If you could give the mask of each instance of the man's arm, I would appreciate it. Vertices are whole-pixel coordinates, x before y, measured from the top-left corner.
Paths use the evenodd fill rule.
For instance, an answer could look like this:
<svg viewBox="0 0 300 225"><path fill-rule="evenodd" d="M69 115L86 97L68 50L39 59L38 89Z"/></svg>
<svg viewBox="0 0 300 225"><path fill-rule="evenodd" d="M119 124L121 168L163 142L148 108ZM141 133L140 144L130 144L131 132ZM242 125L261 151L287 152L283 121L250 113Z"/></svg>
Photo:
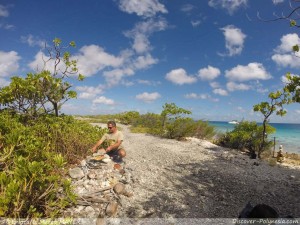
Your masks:
<svg viewBox="0 0 300 225"><path fill-rule="evenodd" d="M106 148L106 152L108 152L114 149L116 149L121 145L122 141L123 140L118 140L116 143Z"/></svg>
<svg viewBox="0 0 300 225"><path fill-rule="evenodd" d="M92 147L91 151L94 152L92 153L96 152L98 147L102 144L105 139L104 136Z"/></svg>

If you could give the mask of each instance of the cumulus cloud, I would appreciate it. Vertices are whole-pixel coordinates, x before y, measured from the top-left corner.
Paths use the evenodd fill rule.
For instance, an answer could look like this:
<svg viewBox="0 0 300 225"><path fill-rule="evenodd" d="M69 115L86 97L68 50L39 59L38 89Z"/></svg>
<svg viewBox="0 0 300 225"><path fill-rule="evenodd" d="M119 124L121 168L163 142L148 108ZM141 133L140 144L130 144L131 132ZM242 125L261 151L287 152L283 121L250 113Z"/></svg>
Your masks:
<svg viewBox="0 0 300 225"><path fill-rule="evenodd" d="M293 34L289 34L282 36L281 40L281 44L273 50L277 53L272 56L272 60L278 65L283 67L300 68L300 62L299 53L293 53L292 49L294 45L300 45L300 39L298 35L294 33Z"/></svg>
<svg viewBox="0 0 300 225"><path fill-rule="evenodd" d="M139 56L135 59L134 59L133 63L133 67L136 69L143 69L147 68L152 65L157 63L158 61L158 60L154 58L149 54L145 54L147 55Z"/></svg>
<svg viewBox="0 0 300 225"><path fill-rule="evenodd" d="M219 88L216 89L215 90L214 88L213 93L223 96L227 96L228 94L228 92L226 90Z"/></svg>
<svg viewBox="0 0 300 225"><path fill-rule="evenodd" d="M247 90L251 89L251 86L245 84L232 82L228 82L226 85L227 89L232 92L235 91L243 90Z"/></svg>
<svg viewBox="0 0 300 225"><path fill-rule="evenodd" d="M96 87L90 86L77 86L75 89L80 92L79 94L79 98L82 99L91 99L95 98L98 94L102 94L104 89L104 86L102 85L100 85Z"/></svg>
<svg viewBox="0 0 300 225"><path fill-rule="evenodd" d="M109 71L107 71L103 72L104 78L105 76L106 81L110 87L119 84L122 79L126 76L130 76L134 74L134 71L130 68L125 68L121 69L116 69Z"/></svg>
<svg viewBox="0 0 300 225"><path fill-rule="evenodd" d="M18 63L21 58L18 54L17 52L13 51L8 52L0 51L0 77L6 77L14 75L13 73L17 72L19 68L19 63Z"/></svg>
<svg viewBox="0 0 300 225"><path fill-rule="evenodd" d="M247 4L248 0L209 0L208 5L214 8L218 8L220 7L227 10L230 15L231 15L239 8L243 6L247 6Z"/></svg>
<svg viewBox="0 0 300 225"><path fill-rule="evenodd" d="M210 82L210 86L213 88L219 88L220 86L221 85L217 82Z"/></svg>
<svg viewBox="0 0 300 225"><path fill-rule="evenodd" d="M84 46L78 51L81 52L74 57L78 60L77 68L78 67L80 73L84 74L85 76L89 76L93 75L107 67L116 67L120 66L123 62L124 59L121 57L117 57L106 52L104 50L102 47L95 45L91 45L87 46Z"/></svg>
<svg viewBox="0 0 300 225"><path fill-rule="evenodd" d="M145 92L137 95L136 94L136 99L143 101L147 103L150 103L156 100L162 96L157 92L150 93L146 92Z"/></svg>
<svg viewBox="0 0 300 225"><path fill-rule="evenodd" d="M244 41L246 37L246 35L240 30L242 29L236 28L236 27L232 25L228 25L228 26L221 28L221 29L223 32L225 39L225 46L228 51L228 56L232 56L241 54L242 51L244 46Z"/></svg>
<svg viewBox="0 0 300 225"><path fill-rule="evenodd" d="M98 97L92 101L94 105L95 104L100 104L111 105L115 105L115 104L114 100L107 98L103 96L99 96L101 97Z"/></svg>
<svg viewBox="0 0 300 225"><path fill-rule="evenodd" d="M126 37L131 38L133 39L133 43L132 48L139 54L146 53L144 52L149 52L152 48L150 44L149 37L149 36L155 32L162 31L166 29L168 25L167 21L162 18L158 18L160 19L149 19L146 21L141 22L136 24L134 28L131 30L127 31L124 33Z"/></svg>
<svg viewBox="0 0 300 225"><path fill-rule="evenodd" d="M272 60L278 65L283 67L300 68L300 58L296 57L292 55L284 54L283 55L279 54L276 54L272 56Z"/></svg>
<svg viewBox="0 0 300 225"><path fill-rule="evenodd" d="M41 48L45 46L46 41L45 41L33 36L33 35L30 34L26 36L21 36L21 42L25 43L32 47L36 46L41 47Z"/></svg>
<svg viewBox="0 0 300 225"><path fill-rule="evenodd" d="M156 81L144 80L139 79L138 81L137 79L137 83L151 86L156 86L161 84L161 82L160 81Z"/></svg>
<svg viewBox="0 0 300 225"><path fill-rule="evenodd" d="M158 2L160 1L156 0L145 0L141 1L137 0L120 0L119 9L130 14L135 13L139 16L144 17L152 17L156 15L158 13L166 13L168 12L164 5Z"/></svg>
<svg viewBox="0 0 300 225"><path fill-rule="evenodd" d="M292 47L295 45L300 45L300 39L298 35L299 34L294 33L293 34L289 34L282 36L281 40L280 38L281 43L277 48L276 46L275 52L280 53L287 53L292 52Z"/></svg>
<svg viewBox="0 0 300 225"><path fill-rule="evenodd" d="M194 83L198 80L195 77L187 75L186 71L184 69L180 68L179 69L175 69L166 74L165 78L171 82L175 84L181 85L185 84L189 84Z"/></svg>
<svg viewBox="0 0 300 225"><path fill-rule="evenodd" d="M260 63L252 62L254 63L249 63L249 64L245 66L239 65L235 67L230 70L226 70L225 73L225 77L232 81L237 81L241 82L251 80L266 80L271 78L271 76L266 70L262 64Z"/></svg>
<svg viewBox="0 0 300 225"><path fill-rule="evenodd" d="M219 76L221 72L220 71L218 68L213 67L209 65L207 68L203 68L198 71L198 76L203 80L213 80Z"/></svg>

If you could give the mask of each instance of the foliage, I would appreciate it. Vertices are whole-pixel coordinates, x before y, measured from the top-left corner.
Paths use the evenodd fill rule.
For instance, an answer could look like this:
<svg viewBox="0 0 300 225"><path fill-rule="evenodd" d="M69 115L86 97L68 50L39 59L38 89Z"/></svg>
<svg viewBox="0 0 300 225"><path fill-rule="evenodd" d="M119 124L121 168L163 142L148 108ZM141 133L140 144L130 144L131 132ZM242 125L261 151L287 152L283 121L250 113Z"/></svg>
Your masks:
<svg viewBox="0 0 300 225"><path fill-rule="evenodd" d="M262 138L261 139L258 151L258 156L260 159L260 156L265 147L266 143L265 140L265 136L269 117L275 112L277 113L275 114L282 116L286 114L286 112L283 108L283 105L287 103L288 101L287 96L288 98L288 93L279 91L275 92L271 92L268 97L269 97L269 102L262 102L253 106L253 110L257 112L258 111L262 113L264 117L263 122L263 128L260 137Z"/></svg>
<svg viewBox="0 0 300 225"><path fill-rule="evenodd" d="M287 83L284 88L284 91L290 94L291 96L290 100L289 98L289 103L294 102L300 103L300 76L292 75L289 73L286 74L287 82Z"/></svg>
<svg viewBox="0 0 300 225"><path fill-rule="evenodd" d="M243 121L238 124L237 124L233 130L224 134L218 139L217 144L222 146L224 147L237 149L242 150L246 149L250 151L251 152L258 152L261 146L260 147L261 141L261 135L263 131L263 126L259 126L256 122ZM263 147L262 151L269 149L272 145L272 141L267 140L265 145ZM266 127L266 131L267 135L272 133L275 132L275 128L272 127L268 125Z"/></svg>
<svg viewBox="0 0 300 225"><path fill-rule="evenodd" d="M122 113L118 115L117 116L118 120L119 118L120 123L128 125L128 124L132 124L132 122L140 117L140 116L139 112L135 111L129 111L127 112Z"/></svg>
<svg viewBox="0 0 300 225"><path fill-rule="evenodd" d="M148 114L144 114L140 115L140 117L135 119L132 123L132 128L137 130L143 130L143 132L144 132L155 135L159 135L162 133L161 116L157 114L151 113L146 113Z"/></svg>
<svg viewBox="0 0 300 225"><path fill-rule="evenodd" d="M75 196L71 188L71 182L64 177L70 164L81 158L86 152L91 142L95 142L104 132L100 129L92 126L75 120L71 117L66 116L62 117L47 116L34 121L27 121L26 126L22 123L23 119L21 115L12 115L6 112L0 112L0 216L4 217L19 218L53 217L59 215L62 209L75 202Z"/></svg>
<svg viewBox="0 0 300 225"><path fill-rule="evenodd" d="M44 61L44 67L39 73L28 73L25 78L15 76L11 78L11 82L9 86L0 89L0 104L7 108L23 114L30 118L36 118L41 115L53 113L58 117L58 111L65 102L72 98L76 98L77 95L75 91L69 89L73 86L66 80L69 75L74 75L78 73L77 64L76 60L71 60L70 52L64 51L67 47L62 47L60 38L54 39L52 48L46 47L49 55L48 60ZM54 67L52 71L46 69L46 64L53 61ZM78 80L83 80L84 76L80 74L77 75ZM68 47L75 47L75 43L71 42Z"/></svg>
<svg viewBox="0 0 300 225"><path fill-rule="evenodd" d="M202 121L195 121L191 118L187 117L181 117L185 114L191 114L191 112L182 108L180 108L173 103L170 104L166 103L163 107L163 109L160 115L152 113L141 115L132 122L132 129L136 131L141 131L156 135L163 137L174 139L182 139L186 137L211 138L214 134L214 128L207 123Z"/></svg>
<svg viewBox="0 0 300 225"><path fill-rule="evenodd" d="M191 111L179 107L174 103L165 103L165 106L164 104L163 109L160 115L161 115L162 119L162 127L165 128L167 122L171 119L175 119L175 120L181 117L183 116L181 115L191 114Z"/></svg>

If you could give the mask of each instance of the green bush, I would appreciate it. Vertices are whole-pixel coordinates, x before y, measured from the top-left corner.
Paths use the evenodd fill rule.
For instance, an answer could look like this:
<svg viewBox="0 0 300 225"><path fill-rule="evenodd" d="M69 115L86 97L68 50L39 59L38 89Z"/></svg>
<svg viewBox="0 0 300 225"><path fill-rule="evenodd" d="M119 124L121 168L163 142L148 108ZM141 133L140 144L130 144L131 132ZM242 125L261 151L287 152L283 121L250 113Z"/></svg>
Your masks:
<svg viewBox="0 0 300 225"><path fill-rule="evenodd" d="M23 118L19 115L12 115L2 112L0 115L0 217L23 218L53 217L58 215L66 207L75 202L75 196L71 188L71 182L65 178L67 170L71 163L76 162L84 156L90 147L91 143L95 143L103 134L103 130L85 123L75 120L70 116L58 117L46 116L34 121L26 121L26 125L22 124Z"/></svg>
<svg viewBox="0 0 300 225"><path fill-rule="evenodd" d="M235 126L234 130L227 132L220 137L217 141L216 143L224 147L232 148L242 150L247 149L252 152L257 152L261 144L263 127L258 125L256 122L252 122L244 121ZM264 150L265 150L269 149L272 145L272 141L267 140L264 146ZM267 128L267 135L274 132L275 130L276 129L268 125Z"/></svg>

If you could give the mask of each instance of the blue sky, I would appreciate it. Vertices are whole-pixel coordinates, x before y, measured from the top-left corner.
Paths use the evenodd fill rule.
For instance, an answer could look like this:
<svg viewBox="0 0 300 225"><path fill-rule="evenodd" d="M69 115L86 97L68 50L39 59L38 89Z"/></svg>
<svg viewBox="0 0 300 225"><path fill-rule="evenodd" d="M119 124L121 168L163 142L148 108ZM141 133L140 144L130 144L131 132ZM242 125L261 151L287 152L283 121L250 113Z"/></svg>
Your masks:
<svg viewBox="0 0 300 225"><path fill-rule="evenodd" d="M257 18L257 12L264 19L273 19L282 14L286 15L291 11L288 0L209 0L205 1L193 0L90 0L86 1L80 0L73 1L61 0L29 0L25 1L9 0L0 0L0 86L8 85L12 75L24 76L30 72L34 72L41 62L43 54L40 50L44 43L50 44L54 38L61 38L64 44L75 40L76 48L70 52L78 62L79 72L87 77L82 83L71 78L70 81L78 94L77 99L68 101L61 110L68 114L110 114L134 110L143 113L151 112L160 113L164 104L173 102L178 106L192 111L192 116L196 119L227 121L234 119L261 121L261 115L252 111L253 105L266 100L268 93L281 88L284 81L283 77L287 71L297 75L300 65L300 59L292 55L290 47L300 43L299 29L289 27L289 21L263 22ZM300 104L287 106L288 114L284 117L272 117L270 122L293 122L300 123Z"/></svg>

